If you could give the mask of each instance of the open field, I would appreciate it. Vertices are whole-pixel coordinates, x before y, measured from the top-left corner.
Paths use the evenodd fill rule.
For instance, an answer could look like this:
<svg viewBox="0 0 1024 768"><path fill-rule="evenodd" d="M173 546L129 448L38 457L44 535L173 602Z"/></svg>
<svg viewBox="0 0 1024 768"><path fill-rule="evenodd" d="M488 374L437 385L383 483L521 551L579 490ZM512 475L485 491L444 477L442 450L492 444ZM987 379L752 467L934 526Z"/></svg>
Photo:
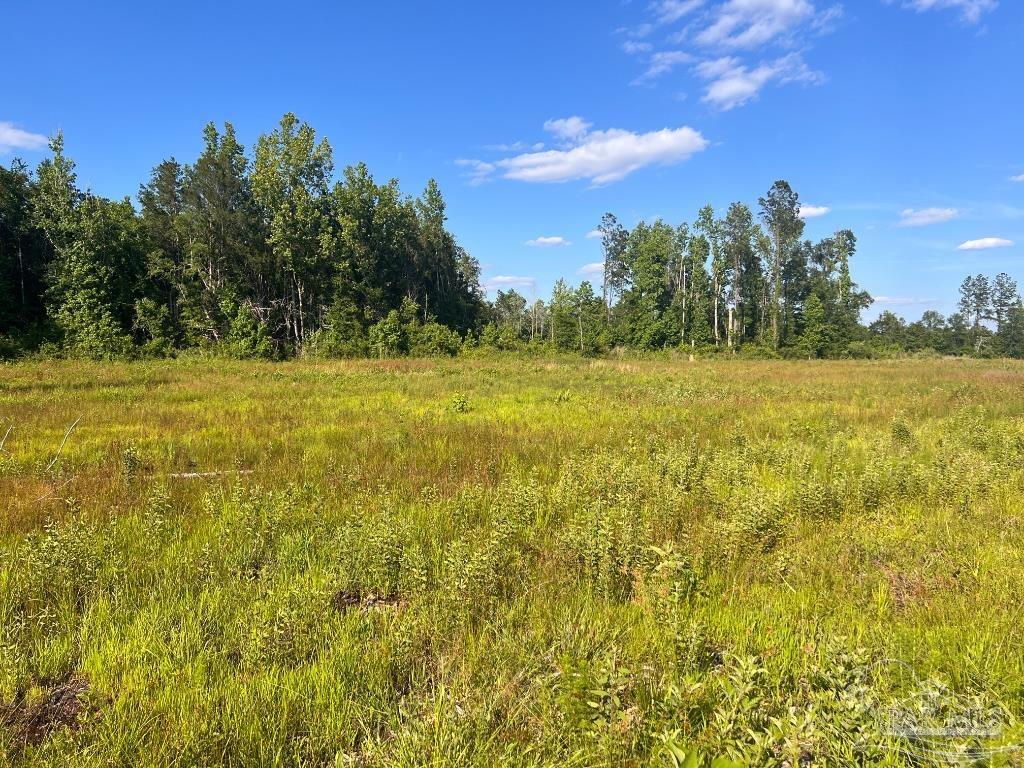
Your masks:
<svg viewBox="0 0 1024 768"><path fill-rule="evenodd" d="M913 765L924 744L895 736L887 714L914 711L918 726L936 725L929 701L993 734L975 745L995 750L1024 741L1024 472L1024 363L971 361L688 363L510 359L280 364L214 361L119 364L25 362L0 368L0 438L13 423L0 456L0 765L348 766L645 765L726 765ZM991 764L1019 766L1021 757L1007 749ZM972 731L941 748L957 749L980 738Z"/></svg>

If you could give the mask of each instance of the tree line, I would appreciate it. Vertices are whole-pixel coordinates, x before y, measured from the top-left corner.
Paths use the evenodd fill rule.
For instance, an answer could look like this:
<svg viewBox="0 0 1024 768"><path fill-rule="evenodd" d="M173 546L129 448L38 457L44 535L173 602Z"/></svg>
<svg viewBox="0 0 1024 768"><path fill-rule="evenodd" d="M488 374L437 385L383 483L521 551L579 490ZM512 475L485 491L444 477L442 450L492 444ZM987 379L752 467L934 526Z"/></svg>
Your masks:
<svg viewBox="0 0 1024 768"><path fill-rule="evenodd" d="M854 233L843 229L818 242L805 239L799 197L787 182L778 180L759 202L757 213L744 203L733 203L720 218L710 205L700 209L692 224L642 223L627 231L614 215L606 213L599 228L604 256L600 285L584 282L576 289L559 280L547 305L538 300L531 305L516 291L499 292L492 306L493 328L486 329L482 339L503 349L540 341L562 350L594 354L619 346L642 351L680 347L701 352L729 352L761 357L837 358L890 356L907 353L1024 356L1024 312L1016 283L1004 273L991 280L981 275L965 280L958 312L947 319L932 310L910 325L888 310L868 326L861 323L861 313L874 301L852 281L850 264L858 248Z"/></svg>
<svg viewBox="0 0 1024 768"><path fill-rule="evenodd" d="M1016 282L1007 273L1000 273L992 279L982 274L967 277L960 286L958 310L948 318L933 310L925 311L918 321L908 323L890 311L883 312L869 327L869 333L882 349L910 352L932 351L947 355L1000 356L1024 358L1024 309Z"/></svg>
<svg viewBox="0 0 1024 768"><path fill-rule="evenodd" d="M61 134L51 141L52 154L32 174L21 161L0 169L0 336L9 348L50 350L95 358L168 354L194 347L210 347L243 357L284 356L306 352L350 356L370 353L371 332L378 324L415 326L420 336L448 342L479 327L484 307L478 265L446 228L445 201L433 180L418 198L403 196L396 180L377 184L364 164L346 168L335 181L331 145L289 113L275 130L259 138L250 160L230 124L205 127L203 153L190 165L171 159L159 163L138 193L139 211L128 198L114 202L80 189Z"/></svg>
<svg viewBox="0 0 1024 768"><path fill-rule="evenodd" d="M335 357L453 354L468 348L560 350L594 356L616 348L799 357L863 357L908 352L1024 356L1024 313L1016 284L1008 275L969 277L962 286L959 311L948 319L930 311L910 325L888 311L865 327L860 315L873 301L850 277L858 240L846 229L817 242L805 239L799 197L786 181L777 181L754 209L738 201L719 216L710 205L700 209L692 223L641 222L629 230L611 213L599 225L604 263L598 284L557 282L549 299L530 302L515 290L502 291L489 303L481 287L479 265L448 230L445 200L433 179L416 198L403 195L396 180L378 184L364 164L347 167L335 178L332 147L290 113L272 132L259 137L250 158L230 125L205 127L203 151L191 165L169 159L159 163L139 189L137 208L130 199L109 200L78 188L75 169L59 133L51 142L52 155L31 171L19 160L0 170L0 357L33 351L96 358L171 355L197 348L238 357L286 357L300 354Z"/></svg>

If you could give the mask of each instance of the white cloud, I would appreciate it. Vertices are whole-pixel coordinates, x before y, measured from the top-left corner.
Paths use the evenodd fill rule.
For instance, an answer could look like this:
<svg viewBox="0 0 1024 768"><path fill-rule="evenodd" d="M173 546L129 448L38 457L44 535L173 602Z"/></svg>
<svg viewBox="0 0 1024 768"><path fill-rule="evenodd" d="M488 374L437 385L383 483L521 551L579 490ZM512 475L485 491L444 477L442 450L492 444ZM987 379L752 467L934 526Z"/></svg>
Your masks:
<svg viewBox="0 0 1024 768"><path fill-rule="evenodd" d="M516 141L509 144L500 144L486 145L485 150L497 152L518 152L528 150L537 151L544 148L543 142L539 142L532 145L522 141Z"/></svg>
<svg viewBox="0 0 1024 768"><path fill-rule="evenodd" d="M799 82L813 84L823 82L824 77L821 73L810 70L799 54L793 53L773 61L763 63L752 70L735 57L725 57L703 62L697 66L696 73L709 82L702 100L722 110L729 110L742 105L753 98L769 83L774 81L780 84Z"/></svg>
<svg viewBox="0 0 1024 768"><path fill-rule="evenodd" d="M1024 174L1013 176L1009 180L1013 182L1024 183Z"/></svg>
<svg viewBox="0 0 1024 768"><path fill-rule="evenodd" d="M709 47L744 48L755 48L776 40L787 35L804 22L815 18L816 9L808 0L728 0L717 7L712 23L697 34L695 39L698 43Z"/></svg>
<svg viewBox="0 0 1024 768"><path fill-rule="evenodd" d="M641 42L633 40L627 40L621 45L624 52L630 55L635 55L648 52L653 48L652 44L645 42Z"/></svg>
<svg viewBox="0 0 1024 768"><path fill-rule="evenodd" d="M915 10L920 13L931 10L946 9L952 9L959 10L964 21L973 24L979 22L983 14L995 10L998 6L997 0L904 0L903 7Z"/></svg>
<svg viewBox="0 0 1024 768"><path fill-rule="evenodd" d="M832 210L826 206L817 206L803 204L800 208L799 214L800 218L805 219L817 218L827 215Z"/></svg>
<svg viewBox="0 0 1024 768"><path fill-rule="evenodd" d="M659 24L672 24L689 14L704 4L704 0L656 0L651 7L656 19Z"/></svg>
<svg viewBox="0 0 1024 768"><path fill-rule="evenodd" d="M839 21L844 15L844 9L841 4L837 4L818 14L811 22L811 28L818 34L827 34L834 31Z"/></svg>
<svg viewBox="0 0 1024 768"><path fill-rule="evenodd" d="M578 270L576 274L582 276L590 276L603 275L604 271L604 262L597 262L595 263L590 263L583 266Z"/></svg>
<svg viewBox="0 0 1024 768"><path fill-rule="evenodd" d="M843 14L842 5L819 0L720 0L700 2L689 0L655 0L649 4L650 22L643 26L645 37L662 25L671 24L690 15L683 27L666 38L681 48L651 53L646 70L632 82L639 85L651 85L680 66L701 59L706 59L696 67L697 76L708 81L703 101L723 110L733 109L750 101L770 82L819 84L825 81L825 75L809 68L801 57L812 38L832 31ZM760 51L758 58L751 60L740 54L747 51ZM622 30L636 37L639 27ZM626 50L640 54L641 49L630 45Z"/></svg>
<svg viewBox="0 0 1024 768"><path fill-rule="evenodd" d="M679 65L691 63L694 59L691 54L681 51L661 51L651 55L647 71L635 80L633 84L640 84L647 83L669 73Z"/></svg>
<svg viewBox="0 0 1024 768"><path fill-rule="evenodd" d="M458 159L454 161L456 165L466 169L462 177L466 178L470 186L478 186L488 181L496 168L494 164L478 160L470 159Z"/></svg>
<svg viewBox="0 0 1024 768"><path fill-rule="evenodd" d="M545 131L549 132L557 138L567 142L575 142L587 134L592 125L579 116L571 116L573 117L558 119L552 119L545 122L544 127Z"/></svg>
<svg viewBox="0 0 1024 768"><path fill-rule="evenodd" d="M939 208L934 207L923 209L906 209L901 212L901 218L898 227L919 227L948 222L958 217L960 213L957 208Z"/></svg>
<svg viewBox="0 0 1024 768"><path fill-rule="evenodd" d="M536 281L534 277L514 276L506 276L500 275L489 278L483 282L483 287L487 292L498 289L515 288L532 288L536 286Z"/></svg>
<svg viewBox="0 0 1024 768"><path fill-rule="evenodd" d="M967 241L958 246L958 250L965 251L983 250L1006 247L1010 247L1014 245L1012 241L1002 238L990 237Z"/></svg>
<svg viewBox="0 0 1024 768"><path fill-rule="evenodd" d="M488 163L476 160L459 160L458 164L469 169L466 175L471 184L480 184L496 173L506 179L535 183L554 183L585 179L598 186L618 181L643 168L652 165L674 165L707 148L709 142L698 132L690 127L668 128L641 134L621 129L590 131L590 124L578 117L545 122L545 128L566 142L565 148L525 153Z"/></svg>
<svg viewBox="0 0 1024 768"><path fill-rule="evenodd" d="M542 247L565 246L571 245L571 242L561 236L541 236L534 239L528 240L525 244L532 247Z"/></svg>
<svg viewBox="0 0 1024 768"><path fill-rule="evenodd" d="M893 306L908 306L933 304L938 303L938 299L926 298L876 296L873 300L875 304Z"/></svg>
<svg viewBox="0 0 1024 768"><path fill-rule="evenodd" d="M35 134L16 127L12 122L0 121L0 154L5 154L13 150L23 150L34 151L46 148L48 141L47 137L39 134Z"/></svg>
<svg viewBox="0 0 1024 768"><path fill-rule="evenodd" d="M588 239L599 239L603 237L603 233L598 229L594 229L587 233L585 237Z"/></svg>

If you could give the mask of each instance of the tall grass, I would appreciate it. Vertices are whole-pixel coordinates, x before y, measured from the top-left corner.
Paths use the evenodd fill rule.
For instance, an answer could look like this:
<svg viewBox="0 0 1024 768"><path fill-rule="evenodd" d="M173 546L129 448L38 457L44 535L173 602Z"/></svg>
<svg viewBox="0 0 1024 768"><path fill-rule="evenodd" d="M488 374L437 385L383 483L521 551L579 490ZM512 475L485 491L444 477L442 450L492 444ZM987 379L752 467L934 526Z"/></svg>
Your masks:
<svg viewBox="0 0 1024 768"><path fill-rule="evenodd" d="M897 659L934 696L999 715L997 747L1018 743L1024 686L1024 633L1019 596L1024 578L1024 365L999 362L929 361L890 363L700 363L476 360L280 364L205 362L114 364L26 363L0 368L0 415L14 423L0 460L0 680L0 766L130 766L711 765L917 765L913 748L884 727L879 708L910 694L889 662ZM52 467L62 435L81 418ZM1008 750L994 764L1015 764Z"/></svg>

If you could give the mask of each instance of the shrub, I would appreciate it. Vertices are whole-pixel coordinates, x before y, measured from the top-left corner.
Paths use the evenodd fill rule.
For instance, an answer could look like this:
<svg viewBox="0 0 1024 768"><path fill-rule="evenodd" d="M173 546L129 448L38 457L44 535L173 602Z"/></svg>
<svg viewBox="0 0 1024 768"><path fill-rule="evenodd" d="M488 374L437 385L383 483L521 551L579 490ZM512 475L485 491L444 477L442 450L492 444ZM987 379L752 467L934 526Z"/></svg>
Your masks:
<svg viewBox="0 0 1024 768"><path fill-rule="evenodd" d="M501 326L491 323L484 327L480 336L480 346L496 350L505 351L519 350L522 346L522 341L511 326L505 325Z"/></svg>
<svg viewBox="0 0 1024 768"><path fill-rule="evenodd" d="M339 329L333 328L324 328L313 333L309 338L303 348L303 354L316 358L325 359L334 359L357 358L365 357L369 352L369 347L366 336L359 327L348 327L348 334Z"/></svg>
<svg viewBox="0 0 1024 768"><path fill-rule="evenodd" d="M164 357L170 354L174 345L171 318L167 307L154 301L151 297L136 302L134 328L142 355L157 357Z"/></svg>
<svg viewBox="0 0 1024 768"><path fill-rule="evenodd" d="M470 410L470 404L468 399L463 393L455 393L452 397L449 403L450 410L455 413L468 413Z"/></svg>
<svg viewBox="0 0 1024 768"><path fill-rule="evenodd" d="M369 346L379 358L392 357L401 353L405 342L405 336L398 310L391 310L386 317L370 327L369 332Z"/></svg>
<svg viewBox="0 0 1024 768"><path fill-rule="evenodd" d="M462 340L456 332L445 326L435 322L429 322L420 326L416 326L411 330L409 347L411 355L420 356L454 356L458 354L462 344Z"/></svg>
<svg viewBox="0 0 1024 768"><path fill-rule="evenodd" d="M266 325L260 321L249 304L241 304L232 312L225 313L232 317L226 338L227 351L230 355L239 359L267 359L273 356L272 342ZM231 310L229 305L226 309Z"/></svg>

